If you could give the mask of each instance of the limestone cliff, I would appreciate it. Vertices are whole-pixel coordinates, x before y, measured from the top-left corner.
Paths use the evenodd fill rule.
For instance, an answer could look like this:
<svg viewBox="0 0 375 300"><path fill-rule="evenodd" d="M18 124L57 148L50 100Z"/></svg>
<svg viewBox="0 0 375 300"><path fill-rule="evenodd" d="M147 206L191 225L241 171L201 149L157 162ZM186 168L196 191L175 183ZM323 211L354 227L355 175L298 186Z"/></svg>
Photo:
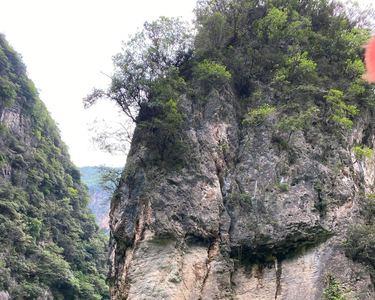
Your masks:
<svg viewBox="0 0 375 300"><path fill-rule="evenodd" d="M193 55L178 69L188 88L177 97L178 109L184 117L178 140L184 144L182 162L170 156L179 151L174 143L162 144L168 155L155 146L159 141L151 138L161 131L145 127L145 119L159 116L155 111L154 97L141 107L125 171L111 205L110 279L112 299L283 299L288 300L311 299L374 299L373 264L348 256L348 236L354 225L366 223L363 213L374 194L375 162L372 150L375 145L373 88L360 80L361 71L349 72L351 61L362 67L360 30L327 1L245 1L204 1L198 12L198 33ZM369 233L368 253L372 253L374 238ZM364 88L354 93L354 85ZM373 221L373 209L369 216Z"/></svg>
<svg viewBox="0 0 375 300"><path fill-rule="evenodd" d="M195 168L185 168L179 172L165 172L142 165L144 149L141 142L134 143L128 159L127 170L112 206L111 213L112 243L111 256L114 299L301 299L301 294L307 299L321 299L327 276L332 275L341 283L348 298L372 299L375 295L369 274L363 266L347 258L342 247L348 226L357 221L359 208L364 192L373 192L375 168L373 159L357 163L351 150L353 144L366 140L373 147L375 139L371 115L365 114L350 136L347 148L342 147L329 135L325 136L314 128L306 134L298 133L289 141L293 153L281 149L273 140L271 129L274 119L251 131L241 128L236 122L233 94L226 92L211 95L205 107L197 107L187 97L182 101L191 118L187 131L196 163ZM281 191L279 183L284 182L289 188ZM323 209L319 208L323 200L327 206Z"/></svg>

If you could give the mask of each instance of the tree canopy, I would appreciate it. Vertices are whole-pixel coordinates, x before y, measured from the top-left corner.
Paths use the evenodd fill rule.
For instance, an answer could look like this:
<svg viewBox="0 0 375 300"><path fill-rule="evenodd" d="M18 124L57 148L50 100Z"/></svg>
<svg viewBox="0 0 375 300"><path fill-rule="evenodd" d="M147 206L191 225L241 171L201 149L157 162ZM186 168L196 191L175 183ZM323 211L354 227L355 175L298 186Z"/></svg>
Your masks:
<svg viewBox="0 0 375 300"><path fill-rule="evenodd" d="M86 103L91 104L100 98L108 98L115 101L130 118L148 131L150 140L158 144L159 152L166 147L172 147L174 143L161 143L165 140L184 140L183 124L187 118L179 104L182 95L203 100L214 90L221 92L228 88L233 91L241 109L239 122L249 118L257 108L269 106L281 122L276 128L281 135L283 131L288 133L307 129L313 121L342 137L353 127L361 111L373 111L375 105L373 87L362 79L364 71L363 46L370 37L372 10L364 12L352 5L348 6L336 1L319 0L198 0L196 10L195 29L191 29L178 19L163 18L147 24L126 43L122 52L114 57L115 68L111 85L107 91L97 90L86 98ZM171 110L171 100L177 105ZM172 119L178 123L167 124ZM170 113L176 114L171 118Z"/></svg>
<svg viewBox="0 0 375 300"><path fill-rule="evenodd" d="M137 115L141 107L150 101L150 96L152 92L152 87L156 80L166 77L168 73L172 72L174 68L178 68L188 55L191 48L192 36L187 24L176 18L168 18L162 17L155 21L145 23L142 30L137 33L124 43L122 52L114 56L114 73L111 77L111 85L108 90L96 90L84 100L87 106L91 105L100 98L107 98L117 103L126 114L135 122Z"/></svg>

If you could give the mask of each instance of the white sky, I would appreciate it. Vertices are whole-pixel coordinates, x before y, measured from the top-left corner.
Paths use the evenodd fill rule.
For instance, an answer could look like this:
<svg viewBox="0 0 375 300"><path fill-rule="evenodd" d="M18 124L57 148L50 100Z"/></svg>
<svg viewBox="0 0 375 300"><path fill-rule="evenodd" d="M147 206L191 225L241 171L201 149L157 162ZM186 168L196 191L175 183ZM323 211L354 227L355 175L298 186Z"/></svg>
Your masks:
<svg viewBox="0 0 375 300"><path fill-rule="evenodd" d="M125 155L112 155L98 150L92 145L90 128L95 119L105 119L108 124L115 119L116 108L108 103L99 105L87 110L83 110L82 99L95 87L106 87L109 81L100 71L110 74L112 70L112 56L121 51L121 41L126 40L129 34L133 33L142 26L144 22L162 16L181 16L188 20L192 19L192 11L195 6L195 0L0 0L1 15L0 20L0 32L5 34L7 39L17 52L21 54L27 67L29 76L34 82L40 93L40 97L44 102L60 129L63 140L68 145L70 154L73 161L77 166L96 165L123 166L126 159Z"/></svg>
<svg viewBox="0 0 375 300"><path fill-rule="evenodd" d="M91 140L92 134L89 129L95 120L104 120L110 124L122 118L115 114L116 108L108 103L103 103L88 110L83 110L82 99L95 87L107 87L108 80L100 71L110 74L112 69L112 56L121 50L121 41L126 40L129 34L133 33L147 20L154 19L160 16L181 16L189 20L193 17L192 11L195 5L196 0L0 0L1 13L0 24L0 32L4 33L15 50L21 54L28 69L29 76L35 83L40 93L40 97L44 101L60 129L64 142L68 145L73 162L78 166L95 165L123 166L126 159L125 155L112 155L95 149ZM373 0L362 0L358 2L372 3Z"/></svg>

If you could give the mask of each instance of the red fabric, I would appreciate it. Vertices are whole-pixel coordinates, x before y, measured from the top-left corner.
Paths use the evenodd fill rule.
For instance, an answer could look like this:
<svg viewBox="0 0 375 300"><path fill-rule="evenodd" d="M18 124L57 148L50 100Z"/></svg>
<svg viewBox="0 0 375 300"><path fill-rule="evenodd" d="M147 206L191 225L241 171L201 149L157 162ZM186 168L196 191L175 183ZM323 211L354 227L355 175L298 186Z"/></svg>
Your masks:
<svg viewBox="0 0 375 300"><path fill-rule="evenodd" d="M366 80L371 83L375 83L375 36L371 38L369 42L366 46L365 55L365 61L367 73L364 76L365 80Z"/></svg>

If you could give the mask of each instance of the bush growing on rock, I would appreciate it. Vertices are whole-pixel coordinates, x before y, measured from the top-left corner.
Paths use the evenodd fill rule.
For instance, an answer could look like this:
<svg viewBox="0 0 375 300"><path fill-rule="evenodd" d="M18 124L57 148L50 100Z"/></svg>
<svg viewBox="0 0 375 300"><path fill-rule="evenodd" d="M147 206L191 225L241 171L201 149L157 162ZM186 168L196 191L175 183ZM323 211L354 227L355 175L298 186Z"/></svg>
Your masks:
<svg viewBox="0 0 375 300"><path fill-rule="evenodd" d="M225 66L219 63L213 61L207 60L203 60L202 62L198 63L193 72L193 76L195 80L199 83L201 87L205 92L205 93L209 92L212 88L221 89L224 85L228 83L232 76L230 72L228 72Z"/></svg>
<svg viewBox="0 0 375 300"><path fill-rule="evenodd" d="M264 104L258 108L253 109L249 111L246 117L243 121L243 124L248 125L258 126L264 122L267 118L276 112L276 107L272 106L268 104Z"/></svg>

